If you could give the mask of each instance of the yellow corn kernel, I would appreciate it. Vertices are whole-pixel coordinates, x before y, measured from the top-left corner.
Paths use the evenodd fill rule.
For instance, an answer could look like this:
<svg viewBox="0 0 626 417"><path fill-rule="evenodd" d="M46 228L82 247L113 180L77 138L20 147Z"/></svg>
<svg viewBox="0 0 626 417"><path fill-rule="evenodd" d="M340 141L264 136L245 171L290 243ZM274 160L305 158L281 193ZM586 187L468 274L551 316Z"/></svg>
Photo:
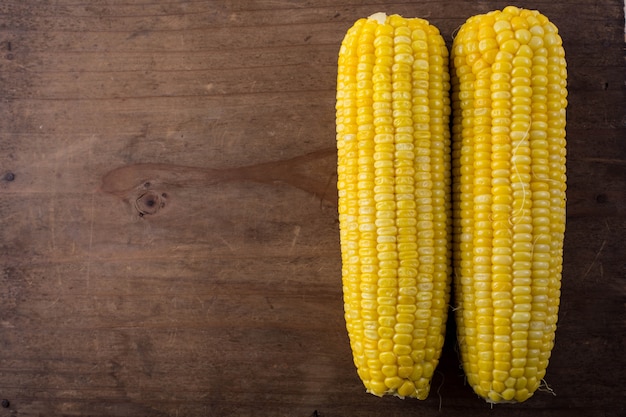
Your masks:
<svg viewBox="0 0 626 417"><path fill-rule="evenodd" d="M431 378L438 363L443 343L451 280L451 247L448 236L451 225L451 174L449 117L450 112L448 53L439 31L425 20L378 13L367 18L358 20L347 32L339 51L336 102L339 214L345 319L357 372L368 392L380 396L387 394L424 399L428 396ZM489 40L487 46L492 49L496 46Z"/></svg>
<svg viewBox="0 0 626 417"><path fill-rule="evenodd" d="M472 17L459 29L452 46L452 158L453 238L457 332L461 357L468 381L476 393L490 402L524 401L532 396L545 374L554 340L559 302L563 241L565 226L565 153L566 65L562 43L555 25L538 12L509 6L502 10Z"/></svg>

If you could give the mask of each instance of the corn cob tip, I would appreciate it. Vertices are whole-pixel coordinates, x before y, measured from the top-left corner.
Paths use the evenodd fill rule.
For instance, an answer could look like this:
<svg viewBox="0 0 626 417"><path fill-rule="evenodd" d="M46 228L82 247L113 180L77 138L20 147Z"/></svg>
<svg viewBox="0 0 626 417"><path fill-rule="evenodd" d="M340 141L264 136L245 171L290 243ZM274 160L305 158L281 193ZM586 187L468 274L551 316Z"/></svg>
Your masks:
<svg viewBox="0 0 626 417"><path fill-rule="evenodd" d="M387 18L387 14L384 12L376 12L368 17L368 19L374 20L378 22L379 24L383 24L385 23Z"/></svg>

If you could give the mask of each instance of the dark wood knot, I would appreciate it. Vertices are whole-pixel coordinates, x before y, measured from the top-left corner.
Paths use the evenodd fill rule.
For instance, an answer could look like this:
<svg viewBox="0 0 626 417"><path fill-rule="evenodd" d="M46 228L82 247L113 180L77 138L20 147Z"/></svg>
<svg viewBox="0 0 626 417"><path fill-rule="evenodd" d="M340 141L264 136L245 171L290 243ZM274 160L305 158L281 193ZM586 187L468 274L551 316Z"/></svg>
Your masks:
<svg viewBox="0 0 626 417"><path fill-rule="evenodd" d="M159 192L154 190L148 190L139 196L135 201L135 207L138 212L140 216L156 214L160 209L164 208L166 204L167 194L163 192Z"/></svg>

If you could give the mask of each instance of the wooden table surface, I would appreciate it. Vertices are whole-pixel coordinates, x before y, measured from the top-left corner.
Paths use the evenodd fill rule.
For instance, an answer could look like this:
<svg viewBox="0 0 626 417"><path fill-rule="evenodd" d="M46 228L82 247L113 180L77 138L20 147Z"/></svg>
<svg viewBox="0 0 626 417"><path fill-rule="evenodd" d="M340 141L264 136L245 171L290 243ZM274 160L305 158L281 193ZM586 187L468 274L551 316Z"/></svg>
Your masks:
<svg viewBox="0 0 626 417"><path fill-rule="evenodd" d="M343 319L335 180L334 96L337 48L346 30L358 18L379 11L426 18L439 27L447 42L468 16L507 5L500 1L443 1L227 0L3 0L0 4L0 396L0 416L264 416L325 417L412 416L617 416L625 414L625 379L626 131L623 3L619 0L576 1L550 0L517 2L520 6L539 9L558 25L566 48L569 73L568 142L568 208L562 300L556 344L546 379L553 392L539 392L525 404L490 407L466 387L455 351L453 325L427 401L378 398L365 393L353 366Z"/></svg>

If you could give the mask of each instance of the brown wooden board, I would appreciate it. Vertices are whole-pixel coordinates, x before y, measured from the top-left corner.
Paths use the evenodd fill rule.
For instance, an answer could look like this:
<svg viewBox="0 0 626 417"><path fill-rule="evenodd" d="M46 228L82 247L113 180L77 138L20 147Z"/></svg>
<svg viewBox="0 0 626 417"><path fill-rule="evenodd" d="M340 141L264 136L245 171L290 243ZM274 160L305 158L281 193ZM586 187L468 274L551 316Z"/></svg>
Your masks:
<svg viewBox="0 0 626 417"><path fill-rule="evenodd" d="M568 143L568 209L562 300L557 338L546 380L553 392L539 392L525 404L489 406L466 387L455 351L453 322L430 397L425 401L379 398L366 394L354 370L343 319L336 199L334 100L337 52L343 35L356 19L378 11L423 17L439 27L447 42L467 17L507 5L501 1L429 1L239 0L217 1L129 0L3 0L0 4L0 396L0 416L292 416L296 417L441 416L567 416L616 417L625 414L625 379L626 131L623 3L619 0L575 1L519 1L518 5L543 11L559 28L566 48L569 74Z"/></svg>

